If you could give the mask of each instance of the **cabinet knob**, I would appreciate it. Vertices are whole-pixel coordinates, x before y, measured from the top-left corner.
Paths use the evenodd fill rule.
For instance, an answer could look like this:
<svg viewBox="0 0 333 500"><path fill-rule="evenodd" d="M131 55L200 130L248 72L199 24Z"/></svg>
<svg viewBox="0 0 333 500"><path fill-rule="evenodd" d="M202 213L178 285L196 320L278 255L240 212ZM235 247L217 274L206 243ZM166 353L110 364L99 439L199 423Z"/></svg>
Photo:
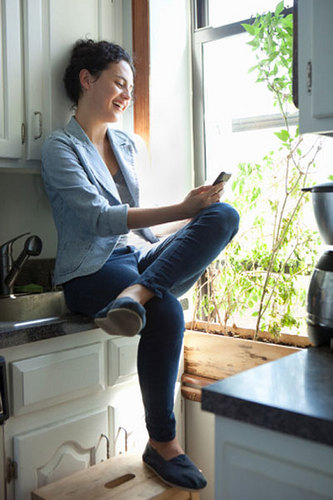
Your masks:
<svg viewBox="0 0 333 500"><path fill-rule="evenodd" d="M42 118L42 113L38 111L36 112L34 112L34 139L36 140L41 138L43 133Z"/></svg>

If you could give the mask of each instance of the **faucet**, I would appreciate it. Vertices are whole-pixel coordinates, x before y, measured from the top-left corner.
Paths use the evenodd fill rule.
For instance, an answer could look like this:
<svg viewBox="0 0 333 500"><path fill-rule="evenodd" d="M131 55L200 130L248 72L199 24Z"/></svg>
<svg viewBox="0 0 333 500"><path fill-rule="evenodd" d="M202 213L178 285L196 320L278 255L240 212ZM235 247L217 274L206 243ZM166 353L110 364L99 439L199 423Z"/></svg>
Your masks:
<svg viewBox="0 0 333 500"><path fill-rule="evenodd" d="M12 250L14 242L20 238L31 233L24 233L8 241L0 246L0 296L5 296L13 294L14 283L19 273L29 256L37 256L41 253L42 247L42 241L38 236L34 235L28 237L25 242L23 250L15 261L13 261Z"/></svg>

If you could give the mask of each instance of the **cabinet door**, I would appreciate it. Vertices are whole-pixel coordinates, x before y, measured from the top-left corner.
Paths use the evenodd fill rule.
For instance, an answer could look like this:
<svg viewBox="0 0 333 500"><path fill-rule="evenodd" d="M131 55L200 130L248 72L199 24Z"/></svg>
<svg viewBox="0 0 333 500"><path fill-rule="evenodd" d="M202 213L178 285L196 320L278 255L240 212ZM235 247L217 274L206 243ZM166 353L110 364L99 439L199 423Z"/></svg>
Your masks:
<svg viewBox="0 0 333 500"><path fill-rule="evenodd" d="M78 39L91 38L95 40L102 39L121 42L122 31L118 28L122 26L121 17L122 9L121 0L84 0L24 0L24 25L25 41L24 48L25 70L27 146L26 154L27 159L40 159L40 153L41 147L46 137L52 130L64 126L73 112L71 108L72 104L66 96L63 84L63 74L69 59L71 48Z"/></svg>
<svg viewBox="0 0 333 500"><path fill-rule="evenodd" d="M141 454L145 447L148 440L148 433L146 428L144 407L143 406L141 392L139 386L137 385L124 389L119 394L113 405L109 405L109 423L110 455L118 455L127 452L135 452ZM175 397L174 412L176 419L176 434L182 446L185 446L184 433L184 417L182 407L181 384L177 381L175 389Z"/></svg>
<svg viewBox="0 0 333 500"><path fill-rule="evenodd" d="M40 150L49 128L47 121L47 113L45 113L45 104L50 100L50 76L46 70L43 60L43 51L47 45L49 24L48 23L48 7L47 2L40 0L23 0L24 42L24 78L26 98L25 103L26 127L26 159L40 159Z"/></svg>
<svg viewBox="0 0 333 500"><path fill-rule="evenodd" d="M0 105L0 157L9 158L20 158L22 153L23 99L21 46L20 5L20 0L0 0Z"/></svg>
<svg viewBox="0 0 333 500"><path fill-rule="evenodd" d="M299 61L298 65L299 91L300 133L315 132L328 133L333 131L333 96L332 92L333 82L333 66L331 62L331 56L333 49L333 35L332 31L333 19L333 0L299 0L298 5L298 55Z"/></svg>
<svg viewBox="0 0 333 500"><path fill-rule="evenodd" d="M257 426L215 415L215 482L216 486L215 495L216 500L242 499L251 500L278 500L282 499L295 500L327 500L332 499L333 485L333 451L332 447Z"/></svg>
<svg viewBox="0 0 333 500"><path fill-rule="evenodd" d="M137 373L137 353L140 337L137 335L133 337L115 337L108 341L108 352L109 364L108 383L110 386L131 380Z"/></svg>
<svg viewBox="0 0 333 500"><path fill-rule="evenodd" d="M105 441L101 434L107 435L107 409L87 415L80 416L75 419L65 420L54 425L42 427L37 430L14 436L13 440L14 454L14 459L17 464L17 478L15 482L15 500L30 500L30 492L35 489L99 462L106 458Z"/></svg>
<svg viewBox="0 0 333 500"><path fill-rule="evenodd" d="M142 401L141 392L138 386L127 388L119 393L118 397L113 406L108 406L109 416L110 442L110 451L111 455L118 455L127 452L131 452L142 453L148 440L148 436L145 423L144 407Z"/></svg>

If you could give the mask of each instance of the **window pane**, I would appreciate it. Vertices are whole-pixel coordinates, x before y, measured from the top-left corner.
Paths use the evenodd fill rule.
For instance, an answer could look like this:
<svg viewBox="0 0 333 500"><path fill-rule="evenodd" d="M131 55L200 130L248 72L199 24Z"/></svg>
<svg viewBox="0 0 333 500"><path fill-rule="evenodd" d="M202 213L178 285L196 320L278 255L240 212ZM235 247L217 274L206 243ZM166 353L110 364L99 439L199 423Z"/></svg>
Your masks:
<svg viewBox="0 0 333 500"><path fill-rule="evenodd" d="M258 13L263 13L275 10L278 0L233 0L232 2L224 0L209 0L209 20L211 26L217 26L229 24L236 22L240 20L248 19L255 16ZM293 0L284 0L284 7L293 7Z"/></svg>
<svg viewBox="0 0 333 500"><path fill-rule="evenodd" d="M207 176L208 180L221 170L231 170L240 162L258 161L274 144L274 136L271 129L267 131L260 130L260 140L255 144L252 138L258 131L233 132L240 129L240 124L245 121L255 121L255 117L267 115L279 117L277 110L273 105L272 95L263 83L256 83L256 77L255 72L248 73L248 69L255 64L255 57L251 47L247 45L248 35L244 34L233 36L204 44L204 85L205 107L206 160Z"/></svg>
<svg viewBox="0 0 333 500"><path fill-rule="evenodd" d="M269 151L279 147L279 141L273 133L278 130L284 128L279 111L273 104L273 95L268 90L265 84L256 82L256 71L252 72L247 71L256 63L254 52L247 42L249 38L248 33L244 33L204 44L204 103L206 162L206 177L208 181L214 179L221 170L234 171L239 162L260 162ZM332 173L330 162L333 152L333 140L329 138L323 139L323 149L318 158L320 165L314 182L326 180L328 175ZM298 122L298 112L292 104L288 111L294 119L290 122L296 126ZM313 141L313 136L306 134L304 141Z"/></svg>

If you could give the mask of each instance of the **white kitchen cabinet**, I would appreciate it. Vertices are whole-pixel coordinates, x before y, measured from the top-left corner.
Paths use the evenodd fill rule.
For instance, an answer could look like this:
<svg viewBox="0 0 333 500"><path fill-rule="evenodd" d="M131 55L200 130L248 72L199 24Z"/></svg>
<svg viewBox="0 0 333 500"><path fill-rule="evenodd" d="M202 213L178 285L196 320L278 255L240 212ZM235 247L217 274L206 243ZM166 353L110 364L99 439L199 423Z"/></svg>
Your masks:
<svg viewBox="0 0 333 500"><path fill-rule="evenodd" d="M331 59L333 48L333 0L298 0L298 81L299 103L299 124L301 133L333 133L333 65Z"/></svg>
<svg viewBox="0 0 333 500"><path fill-rule="evenodd" d="M7 367L10 405L10 416L4 425L4 441L0 440L0 467L6 467L9 460L14 475L6 486L7 494L6 500L30 500L30 492L34 489L105 459L109 450L110 456L128 451L142 451L148 437L145 427L144 412L136 369L137 352L139 336L129 338L110 336L98 328L73 334L1 349L1 355L5 357ZM180 386L177 382L175 410L178 426L176 431L183 442L183 425ZM0 500L4 500L4 480L0 488Z"/></svg>
<svg viewBox="0 0 333 500"><path fill-rule="evenodd" d="M4 35L0 41L0 61L1 65L0 92L0 158L9 158L25 160L39 160L41 148L46 136L54 129L62 126L66 123L71 112L71 104L65 94L62 78L69 56L70 50L76 40L83 38L102 39L122 43L122 0L23 0L21 5L20 0L1 0L1 31ZM19 167L31 165L20 162L11 162L10 166ZM4 166L8 166L5 162L0 163Z"/></svg>
<svg viewBox="0 0 333 500"><path fill-rule="evenodd" d="M279 500L283 498L287 500L327 500L333 498L333 449L325 445L259 427L253 425L219 416L215 416L215 500L236 500L240 499L255 500Z"/></svg>
<svg viewBox="0 0 333 500"><path fill-rule="evenodd" d="M115 435L119 426L129 434L128 424L123 416L130 412L128 402L134 401L134 394L139 402L139 389L135 370L133 370L133 358L136 358L137 338L129 339L127 346L130 360L126 362L126 348L122 348L123 365L123 374L127 383L109 385L109 363L116 357L110 346L110 336L98 329L88 331L59 337L1 350L1 354L5 357L7 366L10 404L10 417L4 424L4 434L5 462L10 461L16 467L16 475L7 486L7 500L30 500L30 491L35 488L102 460L106 458L107 440L110 444L110 453L115 454ZM126 367L130 367L131 373L126 373ZM133 419L138 417L132 412ZM116 336L112 341L119 340Z"/></svg>
<svg viewBox="0 0 333 500"><path fill-rule="evenodd" d="M20 13L20 0L0 0L0 106L0 156L7 158L21 158L23 149L22 141L23 109L23 91L22 68L21 36Z"/></svg>

